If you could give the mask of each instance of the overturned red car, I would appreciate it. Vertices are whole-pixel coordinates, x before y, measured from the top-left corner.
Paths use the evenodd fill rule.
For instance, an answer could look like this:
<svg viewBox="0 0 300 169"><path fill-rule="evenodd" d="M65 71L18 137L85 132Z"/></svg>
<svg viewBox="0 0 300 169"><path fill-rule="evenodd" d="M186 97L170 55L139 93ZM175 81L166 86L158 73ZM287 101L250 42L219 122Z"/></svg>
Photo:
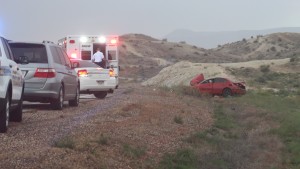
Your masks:
<svg viewBox="0 0 300 169"><path fill-rule="evenodd" d="M214 95L220 95L224 97L226 97L234 95L242 95L246 93L246 87L244 82L236 82L238 83L233 82L226 78L217 77L208 79L205 80L203 74L200 74L198 75L190 81L190 85L198 90L199 92Z"/></svg>

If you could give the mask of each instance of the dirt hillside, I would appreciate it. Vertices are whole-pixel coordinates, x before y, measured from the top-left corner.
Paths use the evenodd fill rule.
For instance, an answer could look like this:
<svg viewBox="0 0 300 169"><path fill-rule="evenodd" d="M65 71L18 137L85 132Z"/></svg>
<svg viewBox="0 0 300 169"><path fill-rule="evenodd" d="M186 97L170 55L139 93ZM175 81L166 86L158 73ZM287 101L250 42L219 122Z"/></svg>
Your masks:
<svg viewBox="0 0 300 169"><path fill-rule="evenodd" d="M243 79L239 79L228 72L228 68L241 68L239 69L248 68L258 68L263 65L272 65L271 68L272 69L281 71L280 67L285 64L289 63L290 59L286 58L287 59L267 60L253 61L234 63L219 63L221 64L213 63L192 63L187 61L183 61L175 64L171 66L165 68L159 72L159 74L142 83L144 85L166 86L171 87L169 86L184 85L189 85L190 80L198 74L203 73L205 78L218 77L226 77L234 81L244 81ZM248 75L251 76L251 74Z"/></svg>
<svg viewBox="0 0 300 169"><path fill-rule="evenodd" d="M135 81L142 82L157 75L162 69L177 63L180 65L185 64L184 67L188 67L189 65L180 62L185 61L193 65L200 65L191 63L236 63L242 62L254 60L278 59L299 57L300 53L300 33L277 33L264 36L259 36L224 45L214 49L207 50L200 47L190 45L185 43L184 41L177 43L170 42L166 39L157 39L141 34L128 34L120 37L120 65L122 70L120 75L124 78L131 79ZM203 67L195 70L202 70L206 66L207 71L214 68L210 68L205 64ZM206 76L215 75L219 75L214 71ZM190 73L193 77L195 73ZM188 69L195 69L193 68L185 68ZM223 70L218 72L224 72ZM180 74L186 73L182 72Z"/></svg>

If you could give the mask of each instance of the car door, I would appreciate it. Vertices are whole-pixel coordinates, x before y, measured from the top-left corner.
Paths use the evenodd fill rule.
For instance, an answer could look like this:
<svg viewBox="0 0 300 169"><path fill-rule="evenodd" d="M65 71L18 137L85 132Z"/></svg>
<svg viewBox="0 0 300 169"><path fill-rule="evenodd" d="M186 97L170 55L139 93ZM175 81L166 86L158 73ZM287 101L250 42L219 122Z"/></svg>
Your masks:
<svg viewBox="0 0 300 169"><path fill-rule="evenodd" d="M212 84L213 80L211 79L207 79L209 80L206 80L202 82L198 85L198 90L203 93L211 93L212 91Z"/></svg>
<svg viewBox="0 0 300 169"><path fill-rule="evenodd" d="M8 45L7 40L1 38L2 44L3 44L4 52L7 58L8 63L12 78L12 89L13 87L12 94L12 103L19 101L21 97L23 88L23 80L22 73L18 65L14 60L12 53L9 46Z"/></svg>
<svg viewBox="0 0 300 169"><path fill-rule="evenodd" d="M226 84L227 80L223 78L215 78L213 85L213 89L211 90L213 90L213 94L218 94L218 95L222 94L223 90L226 86L227 82Z"/></svg>
<svg viewBox="0 0 300 169"><path fill-rule="evenodd" d="M66 84L65 93L67 98L71 98L75 97L76 93L77 85L77 75L74 69L72 69L71 61L69 60L68 56L60 47L56 47L57 50L61 58L63 58L65 62L65 66L63 67L66 69L65 86Z"/></svg>

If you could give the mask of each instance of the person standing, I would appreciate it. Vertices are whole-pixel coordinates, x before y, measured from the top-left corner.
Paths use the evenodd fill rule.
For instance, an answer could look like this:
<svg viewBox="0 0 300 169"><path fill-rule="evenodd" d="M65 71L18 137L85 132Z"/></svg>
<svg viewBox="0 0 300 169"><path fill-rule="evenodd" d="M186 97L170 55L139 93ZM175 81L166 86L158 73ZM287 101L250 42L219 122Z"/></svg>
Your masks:
<svg viewBox="0 0 300 169"><path fill-rule="evenodd" d="M104 67L104 63L103 59L104 61L104 56L102 52L101 52L99 48L98 47L96 52L92 57L92 61L96 64L102 67L103 69Z"/></svg>

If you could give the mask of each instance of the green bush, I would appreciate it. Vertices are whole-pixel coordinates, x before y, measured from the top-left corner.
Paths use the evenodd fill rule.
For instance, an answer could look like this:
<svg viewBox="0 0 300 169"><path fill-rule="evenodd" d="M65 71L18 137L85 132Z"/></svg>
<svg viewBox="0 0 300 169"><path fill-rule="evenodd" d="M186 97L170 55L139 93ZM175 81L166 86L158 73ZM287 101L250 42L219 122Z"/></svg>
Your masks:
<svg viewBox="0 0 300 169"><path fill-rule="evenodd" d="M197 156L196 156L194 151L189 149L180 149L182 150L178 150L175 154L168 154L164 155L163 159L160 163L158 168L161 169L197 169Z"/></svg>
<svg viewBox="0 0 300 169"><path fill-rule="evenodd" d="M73 149L75 148L75 143L73 139L69 136L65 137L64 137L54 142L54 147L62 148L66 148Z"/></svg>

